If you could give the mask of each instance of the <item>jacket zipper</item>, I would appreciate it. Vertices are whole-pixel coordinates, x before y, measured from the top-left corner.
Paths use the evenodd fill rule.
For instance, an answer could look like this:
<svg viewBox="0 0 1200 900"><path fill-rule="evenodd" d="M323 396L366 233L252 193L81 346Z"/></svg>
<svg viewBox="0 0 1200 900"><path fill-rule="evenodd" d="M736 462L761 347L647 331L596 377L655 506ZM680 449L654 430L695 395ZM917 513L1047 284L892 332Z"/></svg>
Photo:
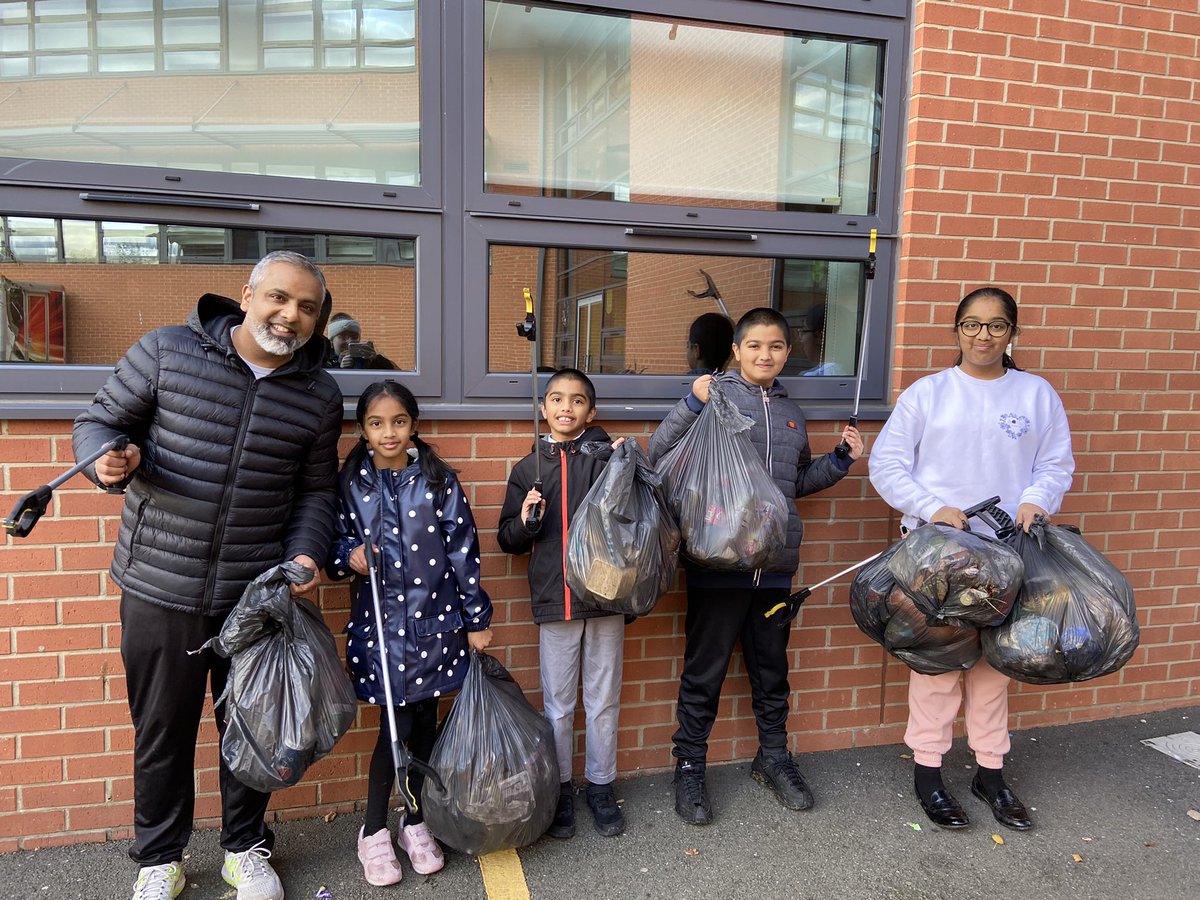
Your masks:
<svg viewBox="0 0 1200 900"><path fill-rule="evenodd" d="M216 526L208 566L208 573L201 602L201 613L206 614L211 613L212 601L212 592L215 585L218 559L225 529L225 518L231 503L231 497L233 489L233 478L227 475L216 519ZM236 472L237 463L248 428L248 424L252 413L252 403L260 379L254 377L251 372L250 383L244 395L241 417L230 457L232 470Z"/></svg>
<svg viewBox="0 0 1200 900"><path fill-rule="evenodd" d="M567 481L567 449L560 445L561 459L560 472L561 524L562 570L564 594L564 621L571 621L571 592L566 580L567 560L568 510Z"/></svg>
<svg viewBox="0 0 1200 900"><path fill-rule="evenodd" d="M761 394L764 412L764 419L766 431L766 468L769 477L773 477L772 472L772 464L771 459L772 455L771 436L772 432L769 402L769 396L766 389L760 387ZM759 585L762 572L761 568L755 569L754 580L754 586L756 589Z"/></svg>

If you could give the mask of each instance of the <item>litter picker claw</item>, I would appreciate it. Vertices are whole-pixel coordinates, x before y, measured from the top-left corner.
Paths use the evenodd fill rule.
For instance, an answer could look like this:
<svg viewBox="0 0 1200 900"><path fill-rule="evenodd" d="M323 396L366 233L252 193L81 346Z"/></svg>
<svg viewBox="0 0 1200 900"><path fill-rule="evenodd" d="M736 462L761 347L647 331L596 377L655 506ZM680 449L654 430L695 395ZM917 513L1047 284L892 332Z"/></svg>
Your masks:
<svg viewBox="0 0 1200 900"><path fill-rule="evenodd" d="M47 509L54 490L85 469L109 451L123 451L129 443L129 438L124 435L119 435L101 446L91 455L46 484L38 487L18 500L9 516L2 520L3 529L13 537L27 537Z"/></svg>

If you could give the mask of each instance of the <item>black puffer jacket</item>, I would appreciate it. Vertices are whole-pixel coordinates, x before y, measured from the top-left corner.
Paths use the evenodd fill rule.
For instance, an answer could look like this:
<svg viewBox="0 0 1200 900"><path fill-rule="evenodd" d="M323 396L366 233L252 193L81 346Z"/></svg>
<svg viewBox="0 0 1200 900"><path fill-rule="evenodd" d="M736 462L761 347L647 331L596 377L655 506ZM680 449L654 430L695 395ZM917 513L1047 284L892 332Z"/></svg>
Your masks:
<svg viewBox="0 0 1200 900"><path fill-rule="evenodd" d="M787 544L761 571L743 573L702 570L706 586L767 587L788 587L799 566L799 548L803 538L803 525L796 508L795 499L823 490L840 481L848 471L850 460L840 461L831 453L812 459L803 411L777 380L768 390L751 383L735 372L717 376L726 394L742 414L752 419L754 424L747 433L788 504ZM655 464L677 443L696 421L702 405L690 392L669 413L653 434L649 443L649 457ZM686 569L698 568L684 561Z"/></svg>
<svg viewBox="0 0 1200 900"><path fill-rule="evenodd" d="M328 344L321 335L331 302L327 294L314 337L283 366L257 380L233 348L229 332L245 318L237 303L227 298L206 293L184 326L169 326L147 333L120 361L90 407L74 422L75 457L84 458L117 434L126 434L142 451L141 464L128 482L111 575L129 596L169 608L201 614L222 615L233 607L252 578L283 561L304 553L322 565L331 542L336 503L337 445L343 413L341 389L321 367Z"/></svg>
<svg viewBox="0 0 1200 900"><path fill-rule="evenodd" d="M521 515L522 505L535 480L537 463L532 452L515 465L510 476L500 518L497 536L500 547L510 554L531 553L528 571L534 622L540 623L613 615L609 612L582 608L573 600L568 606L564 570L564 548L571 518L594 483L600 476L612 452L609 435L600 426L590 426L575 440L564 443L542 440L534 450L540 454L540 473L543 481L542 494L547 506L536 531L529 531Z"/></svg>

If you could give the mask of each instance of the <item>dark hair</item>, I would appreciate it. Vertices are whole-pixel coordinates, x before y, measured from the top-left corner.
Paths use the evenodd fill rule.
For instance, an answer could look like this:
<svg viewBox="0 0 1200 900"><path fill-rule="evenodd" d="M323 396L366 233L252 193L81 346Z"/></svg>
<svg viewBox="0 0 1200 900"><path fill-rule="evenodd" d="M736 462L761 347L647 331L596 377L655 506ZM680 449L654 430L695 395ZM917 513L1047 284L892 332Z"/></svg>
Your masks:
<svg viewBox="0 0 1200 900"><path fill-rule="evenodd" d="M738 321L734 332L733 343L740 345L744 339L746 333L750 328L762 325L778 327L783 334L786 344L790 348L792 344L790 326L786 318L777 310L767 307L757 307L744 314Z"/></svg>
<svg viewBox="0 0 1200 900"><path fill-rule="evenodd" d="M1015 337L1020 331L1018 324L1018 310L1016 302L1010 293L1000 288L993 286L986 286L972 291L962 298L955 312L954 327L957 336L957 330L968 309L978 299L995 299L1002 305L1004 312L1012 327L1011 335ZM1002 368L1023 371L1015 363L1009 354L1005 352L1002 357ZM962 363L963 357L961 351L953 365L957 366Z"/></svg>
<svg viewBox="0 0 1200 900"><path fill-rule="evenodd" d="M596 392L593 382L585 373L577 369L569 367L563 367L556 370L547 381L543 395L543 400L550 392L555 383L561 380L574 380L580 382L584 387L589 403L589 409L594 409L596 405Z"/></svg>
<svg viewBox="0 0 1200 900"><path fill-rule="evenodd" d="M408 388L392 379L371 383L361 394L357 403L355 419L361 430L371 404L383 395L396 400L416 423L420 414L416 398ZM414 431L411 439L418 452L418 462L423 476L435 495L441 492L445 485L447 476L457 471L447 463ZM347 456L344 468L360 467L367 458L368 450L366 438L361 436L359 441Z"/></svg>
<svg viewBox="0 0 1200 900"><path fill-rule="evenodd" d="M699 348L699 360L703 368L715 371L723 368L731 353L734 329L732 324L727 317L718 313L705 313L696 318L689 327L688 343Z"/></svg>

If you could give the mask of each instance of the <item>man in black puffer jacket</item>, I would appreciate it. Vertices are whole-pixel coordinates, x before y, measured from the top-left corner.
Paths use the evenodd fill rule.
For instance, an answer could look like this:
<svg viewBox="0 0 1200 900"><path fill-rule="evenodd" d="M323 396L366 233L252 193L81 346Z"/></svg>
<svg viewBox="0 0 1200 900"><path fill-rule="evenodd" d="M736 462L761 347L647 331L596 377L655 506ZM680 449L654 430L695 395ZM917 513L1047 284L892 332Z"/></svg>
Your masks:
<svg viewBox="0 0 1200 900"><path fill-rule="evenodd" d="M134 762L135 840L129 855L142 866L133 897L172 897L184 885L181 861L192 830L196 737L209 673L214 699L224 691L230 663L210 652L188 655L215 635L253 577L288 559L319 571L331 542L336 493L337 444L343 414L341 389L321 367L328 349L321 335L332 304L321 271L300 254L280 250L257 263L239 302L206 293L185 325L160 328L145 335L119 363L91 406L74 423L74 451L80 459L117 435L128 435L130 447L101 456L90 475L106 491L127 495L110 575L121 588L122 653L135 732ZM264 820L269 797L240 784L221 762L223 878L238 889L238 899L275 900L284 896L279 880L267 862L274 837ZM292 590L311 594L317 578ZM216 709L217 726L224 731L223 708Z"/></svg>

